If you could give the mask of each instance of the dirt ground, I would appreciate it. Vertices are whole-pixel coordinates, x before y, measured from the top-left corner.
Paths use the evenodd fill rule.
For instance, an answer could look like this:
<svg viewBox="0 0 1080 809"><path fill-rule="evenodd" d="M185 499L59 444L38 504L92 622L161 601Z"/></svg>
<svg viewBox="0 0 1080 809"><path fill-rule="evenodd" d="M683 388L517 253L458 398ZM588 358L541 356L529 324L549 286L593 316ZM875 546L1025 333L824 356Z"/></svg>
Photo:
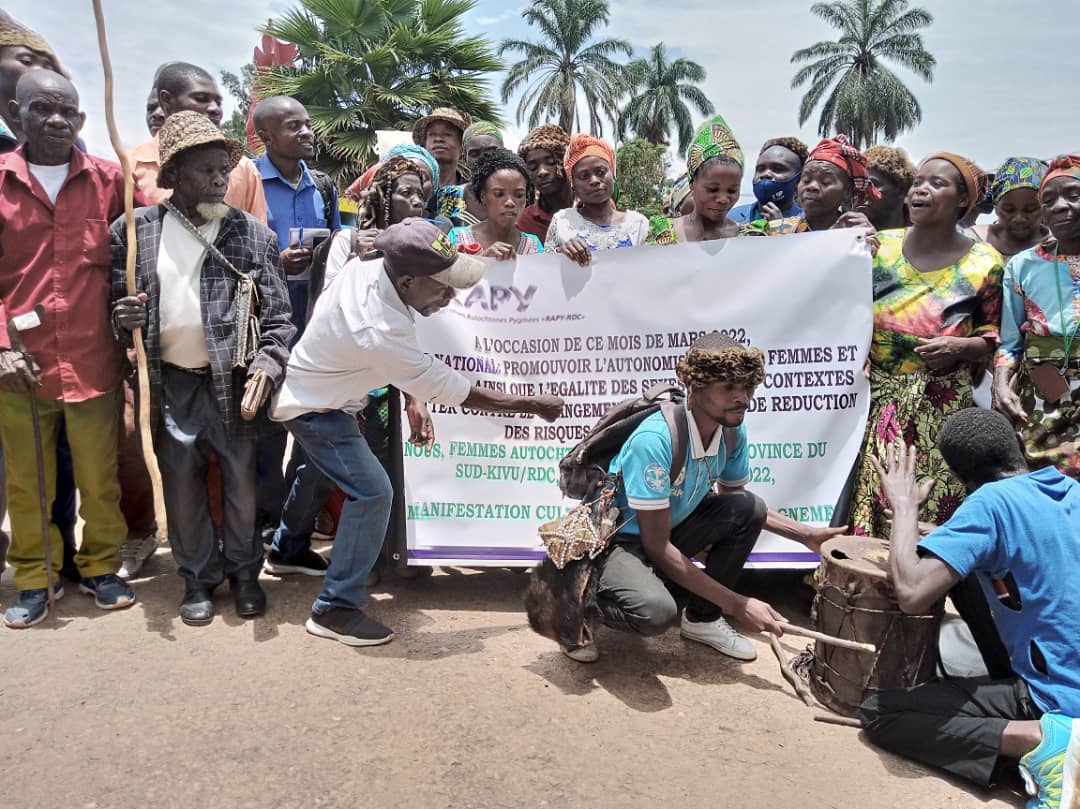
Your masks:
<svg viewBox="0 0 1080 809"><path fill-rule="evenodd" d="M0 630L0 757L4 762L0 807L34 809L347 807L429 809L480 807L611 807L615 809L682 807L866 808L1019 807L1024 801L1008 788L982 793L869 747L857 730L816 723L784 682L766 643L758 642L759 660L741 665L671 632L657 639L640 639L605 631L600 635L601 661L588 667L566 659L552 643L530 632L520 606L525 576L508 570L440 570L427 580L403 581L390 574L372 596L371 612L396 630L390 645L360 651L309 635L302 628L319 581L303 576L263 579L271 603L267 615L251 622L235 619L226 586L218 591L219 615L209 628L187 628L175 614L183 590L167 550L161 549L135 584L140 603L123 613L105 613L70 586L55 619L25 631ZM806 623L808 592L792 574L754 574L742 589L771 599L791 619ZM0 605L14 596L9 569L0 583ZM791 636L783 642L791 653L805 645Z"/></svg>

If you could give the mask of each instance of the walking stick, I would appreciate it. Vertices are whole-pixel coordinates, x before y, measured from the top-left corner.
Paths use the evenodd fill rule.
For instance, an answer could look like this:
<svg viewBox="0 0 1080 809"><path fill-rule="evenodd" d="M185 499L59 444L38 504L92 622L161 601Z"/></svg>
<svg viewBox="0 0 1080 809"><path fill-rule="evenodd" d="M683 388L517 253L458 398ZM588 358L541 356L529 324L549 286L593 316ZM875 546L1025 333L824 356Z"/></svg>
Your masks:
<svg viewBox="0 0 1080 809"><path fill-rule="evenodd" d="M108 48L103 10L101 0L92 0L105 84L105 116L111 143L121 165L124 178L124 195L126 238L126 278L128 295L136 295L136 230L134 216L134 176L115 121L113 95L113 74ZM142 329L135 329L132 333L137 357L138 409L136 420L145 463L151 481L154 499L154 509L160 537L167 538L168 526L160 472L154 452L150 424L150 391L146 352Z"/></svg>
<svg viewBox="0 0 1080 809"><path fill-rule="evenodd" d="M41 527L43 539L43 549L47 578L47 602L49 614L54 620L55 583L51 550L50 521L49 506L46 495L44 455L37 396L35 388L31 387L29 393L33 434L34 434ZM20 316L13 317L7 324L7 332L11 348L21 354L28 368L33 368L33 360L27 349L20 333L40 326L44 315L44 307L38 303L32 311Z"/></svg>

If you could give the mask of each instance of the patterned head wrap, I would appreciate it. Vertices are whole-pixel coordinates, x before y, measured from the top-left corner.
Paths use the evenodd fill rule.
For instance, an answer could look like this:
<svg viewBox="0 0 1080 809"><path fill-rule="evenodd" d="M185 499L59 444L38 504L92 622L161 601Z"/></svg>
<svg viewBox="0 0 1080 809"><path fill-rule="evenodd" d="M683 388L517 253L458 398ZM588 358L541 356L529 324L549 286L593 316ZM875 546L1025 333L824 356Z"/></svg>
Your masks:
<svg viewBox="0 0 1080 809"><path fill-rule="evenodd" d="M544 149L550 152L557 163L563 163L570 140L570 135L558 125L552 124L542 124L529 132L519 145L518 150L519 156L525 159L529 151L535 149Z"/></svg>
<svg viewBox="0 0 1080 809"><path fill-rule="evenodd" d="M70 79L68 72L64 69L54 51L40 35L17 22L6 12L0 9L0 47L15 46L22 46L46 56L51 60L58 73Z"/></svg>
<svg viewBox="0 0 1080 809"><path fill-rule="evenodd" d="M1072 177L1080 179L1080 154L1064 154L1056 158L1050 163L1048 172L1042 181L1039 191L1039 198L1041 203L1042 195L1042 191L1051 180L1065 176Z"/></svg>
<svg viewBox="0 0 1080 809"><path fill-rule="evenodd" d="M1036 158L1026 157L1009 157L998 170L992 183L991 194L992 200L995 204L1006 194L1015 189L1026 188L1038 189L1047 173L1048 167L1045 162Z"/></svg>
<svg viewBox="0 0 1080 809"><path fill-rule="evenodd" d="M863 154L849 143L846 137L842 134L822 141L810 151L806 162L821 161L831 163L845 172L853 183L853 203L857 206L865 204L867 198L877 200L881 198L881 193L870 181L866 160Z"/></svg>
<svg viewBox="0 0 1080 809"><path fill-rule="evenodd" d="M440 173L438 163L428 150L421 145L403 143L394 146L387 151L384 160L388 160L395 156L401 156L408 160L417 160L423 162L428 168L432 175L432 188L437 189L440 185Z"/></svg>
<svg viewBox="0 0 1080 809"><path fill-rule="evenodd" d="M704 163L710 159L723 156L734 160L740 168L744 168L744 155L730 128L722 116L716 114L699 127L686 154L686 160L688 175L692 179Z"/></svg>
<svg viewBox="0 0 1080 809"><path fill-rule="evenodd" d="M499 146L503 147L503 137L501 132L495 124L487 121L477 121L464 130L462 141L463 147L467 145L472 138L479 136L487 136L495 138Z"/></svg>
<svg viewBox="0 0 1080 809"><path fill-rule="evenodd" d="M938 159L948 162L954 166L960 174L964 182L968 197L968 204L961 218L970 214L980 203L987 194L987 188L989 184L989 177L981 168L968 158L949 152L937 152L927 157L921 162L920 166L931 160Z"/></svg>
<svg viewBox="0 0 1080 809"><path fill-rule="evenodd" d="M675 182L666 196L662 203L662 214L670 218L678 217L678 212L684 202L691 191L689 178L689 174L682 174Z"/></svg>
<svg viewBox="0 0 1080 809"><path fill-rule="evenodd" d="M569 142L564 162L564 167L567 178L572 177L573 168L580 160L586 157L598 157L608 162L613 174L616 169L615 155L610 145L604 141L587 134L580 133L572 136Z"/></svg>

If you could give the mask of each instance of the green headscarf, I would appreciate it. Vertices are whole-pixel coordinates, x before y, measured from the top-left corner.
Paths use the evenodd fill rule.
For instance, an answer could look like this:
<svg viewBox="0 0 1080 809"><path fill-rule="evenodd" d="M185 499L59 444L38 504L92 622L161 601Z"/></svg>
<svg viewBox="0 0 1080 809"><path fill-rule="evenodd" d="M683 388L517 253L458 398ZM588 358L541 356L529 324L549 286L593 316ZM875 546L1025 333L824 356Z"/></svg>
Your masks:
<svg viewBox="0 0 1080 809"><path fill-rule="evenodd" d="M496 139L500 147L503 146L503 139L502 134L498 127L493 123L485 121L478 121L468 127L464 132L462 138L462 144L464 148L472 138L479 136L489 136Z"/></svg>
<svg viewBox="0 0 1080 809"><path fill-rule="evenodd" d="M741 149L725 119L717 113L699 127L687 152L686 161L688 174L691 180L703 164L711 158L725 156L737 162L740 168L744 168L744 157Z"/></svg>

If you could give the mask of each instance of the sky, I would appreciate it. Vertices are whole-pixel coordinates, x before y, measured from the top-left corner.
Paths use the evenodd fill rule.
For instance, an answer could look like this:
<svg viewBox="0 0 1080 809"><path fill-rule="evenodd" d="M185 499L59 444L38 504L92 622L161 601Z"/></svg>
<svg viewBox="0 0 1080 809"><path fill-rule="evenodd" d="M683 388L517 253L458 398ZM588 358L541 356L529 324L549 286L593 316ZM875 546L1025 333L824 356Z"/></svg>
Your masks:
<svg viewBox="0 0 1080 809"><path fill-rule="evenodd" d="M923 33L927 48L937 59L933 84L905 75L923 108L923 124L896 140L916 160L936 150L958 151L990 170L1011 155L1052 156L1065 151L1080 151L1080 108L1077 104L1077 77L1080 72L1080 22L1075 13L1075 0L1047 0L1026 4L1020 17L1016 0L922 0L916 3L934 15L935 23ZM810 0L684 0L660 7L655 0L611 0L611 23L602 35L626 38L640 56L659 41L666 43L671 58L684 57L701 63L708 73L702 89L732 128L750 160L765 139L795 134L812 147L817 141L816 116L801 128L797 120L801 91L789 89L796 68L788 62L793 51L832 36L832 29L810 13ZM147 138L143 108L156 65L169 60L193 61L217 75L222 69L238 72L260 40L255 26L299 3L294 0L103 0L116 85L116 111L122 138L129 147ZM112 155L104 119L104 88L90 0L4 0L4 9L47 39L72 75L88 117L84 137L92 154ZM497 42L504 37L533 38L534 32L520 19L522 4L506 0L480 0L467 19L472 30ZM504 113L508 146L514 147L526 129L514 123L514 98ZM501 74L492 77L492 97L498 98Z"/></svg>

